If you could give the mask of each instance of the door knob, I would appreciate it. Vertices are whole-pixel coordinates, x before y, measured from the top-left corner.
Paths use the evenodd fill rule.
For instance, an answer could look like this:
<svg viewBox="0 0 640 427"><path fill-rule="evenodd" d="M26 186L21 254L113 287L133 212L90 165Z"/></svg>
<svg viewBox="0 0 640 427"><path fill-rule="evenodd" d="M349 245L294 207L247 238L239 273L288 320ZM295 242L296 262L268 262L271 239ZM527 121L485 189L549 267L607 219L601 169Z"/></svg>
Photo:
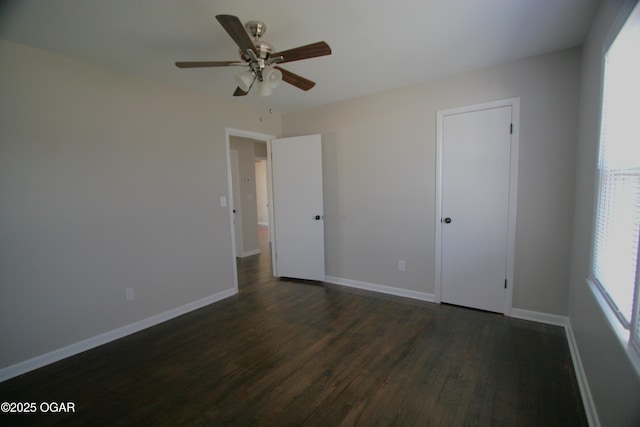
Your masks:
<svg viewBox="0 0 640 427"><path fill-rule="evenodd" d="M320 215L316 215L315 218L315 220L320 220L321 218L321 216Z"/></svg>
<svg viewBox="0 0 640 427"><path fill-rule="evenodd" d="M449 217L448 217L444 219L444 222L448 224L452 222L451 218Z"/></svg>

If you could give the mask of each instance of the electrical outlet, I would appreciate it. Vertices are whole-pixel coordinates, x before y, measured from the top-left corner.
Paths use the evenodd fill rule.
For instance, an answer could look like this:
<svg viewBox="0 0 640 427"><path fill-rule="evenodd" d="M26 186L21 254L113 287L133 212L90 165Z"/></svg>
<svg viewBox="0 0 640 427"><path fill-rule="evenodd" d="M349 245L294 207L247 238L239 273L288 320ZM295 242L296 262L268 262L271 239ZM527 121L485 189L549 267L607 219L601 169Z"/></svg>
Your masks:
<svg viewBox="0 0 640 427"><path fill-rule="evenodd" d="M135 299L135 295L134 290L133 288L127 288L125 291L126 300L129 301L133 300Z"/></svg>
<svg viewBox="0 0 640 427"><path fill-rule="evenodd" d="M406 264L405 260L399 260L398 263L398 270L401 271L405 271L406 269Z"/></svg>

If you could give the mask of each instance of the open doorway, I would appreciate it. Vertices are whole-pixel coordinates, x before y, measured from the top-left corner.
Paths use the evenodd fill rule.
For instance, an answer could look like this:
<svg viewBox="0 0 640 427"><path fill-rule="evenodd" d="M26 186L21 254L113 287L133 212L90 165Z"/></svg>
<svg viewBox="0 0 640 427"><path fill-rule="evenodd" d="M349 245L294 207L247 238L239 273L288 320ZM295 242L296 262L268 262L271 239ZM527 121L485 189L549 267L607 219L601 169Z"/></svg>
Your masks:
<svg viewBox="0 0 640 427"><path fill-rule="evenodd" d="M236 129L226 128L225 132L227 161L229 205L233 258L240 259L259 254L266 250L270 251L270 228L272 223L273 213L271 202L269 152L270 141L275 136ZM262 205L266 205L267 209L266 220L258 214L258 203L261 203L260 212L263 213ZM234 261L234 282L237 290L238 285L237 266ZM265 172L260 169L262 165L256 169L256 160L260 161L264 160ZM266 194L263 193L266 186ZM266 240L266 244L260 244Z"/></svg>
<svg viewBox="0 0 640 427"><path fill-rule="evenodd" d="M236 245L236 257L243 258L261 253L260 236L267 234L269 225L268 208L267 173L266 169L267 145L265 141L230 135L229 143L232 165L232 192L234 230Z"/></svg>
<svg viewBox="0 0 640 427"><path fill-rule="evenodd" d="M256 155L256 150L266 149L268 207L268 238L267 252L264 259L270 258L272 275L312 280L324 280L324 245L321 158L321 135L312 135L276 139L272 136L226 128L228 188L231 204L239 206L242 210L231 213L235 206L230 206L233 257L240 260L263 253L260 249L255 160L263 160L265 153ZM234 204L231 151L238 151L238 176L236 180L241 186L234 194L240 194L240 201ZM242 236L237 238L239 247L236 251L236 234L233 220L234 216L241 222ZM276 223L274 193L277 186L279 215ZM298 183L301 177L305 178L301 184L291 187L292 175ZM274 143L278 147L277 164L273 159ZM237 288L237 262L234 280ZM309 173L309 165L313 165L313 174ZM275 171L279 178L276 186ZM271 252L279 254L271 257ZM242 155L243 150L250 154Z"/></svg>

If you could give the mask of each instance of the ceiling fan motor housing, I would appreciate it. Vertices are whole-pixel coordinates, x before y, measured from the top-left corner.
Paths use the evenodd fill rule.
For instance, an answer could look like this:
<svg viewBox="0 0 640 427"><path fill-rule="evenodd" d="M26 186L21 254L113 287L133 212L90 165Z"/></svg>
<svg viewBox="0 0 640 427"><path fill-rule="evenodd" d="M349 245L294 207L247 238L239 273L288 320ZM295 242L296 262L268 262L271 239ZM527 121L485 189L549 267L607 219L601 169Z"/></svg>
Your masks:
<svg viewBox="0 0 640 427"><path fill-rule="evenodd" d="M256 56L260 59L266 60L269 56L274 50L273 46L263 41L258 41L255 45L258 55ZM247 62L251 62L252 58L248 52L240 51L240 55L243 60Z"/></svg>
<svg viewBox="0 0 640 427"><path fill-rule="evenodd" d="M254 20L246 23L245 27L250 36L252 36L255 47L257 51L257 57L264 60L268 59L269 56L274 50L273 46L266 42L260 40L261 36L265 33L267 28L264 22ZM253 59L249 53L241 50L240 53L241 58L245 61L251 63Z"/></svg>

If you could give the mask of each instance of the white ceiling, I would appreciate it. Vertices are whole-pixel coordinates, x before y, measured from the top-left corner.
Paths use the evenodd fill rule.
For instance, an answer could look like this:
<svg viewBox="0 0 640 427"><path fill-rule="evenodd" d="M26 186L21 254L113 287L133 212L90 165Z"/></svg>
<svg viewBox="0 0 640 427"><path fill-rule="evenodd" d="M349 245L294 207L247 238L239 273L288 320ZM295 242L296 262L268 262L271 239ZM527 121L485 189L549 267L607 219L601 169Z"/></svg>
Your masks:
<svg viewBox="0 0 640 427"><path fill-rule="evenodd" d="M234 100L271 108L278 112L290 112L424 81L442 76L581 45L599 0L326 0L318 1L283 0L6 0L0 4L0 38L80 59L112 69L230 99L235 88L234 77L242 68L177 69L174 61L205 60L238 60L238 48L215 19L216 14L237 15L242 21L261 20L268 26L264 39L280 51L322 40L332 47L333 55L282 65L288 69L318 83L308 93L284 83L268 98L260 98L254 93Z"/></svg>

